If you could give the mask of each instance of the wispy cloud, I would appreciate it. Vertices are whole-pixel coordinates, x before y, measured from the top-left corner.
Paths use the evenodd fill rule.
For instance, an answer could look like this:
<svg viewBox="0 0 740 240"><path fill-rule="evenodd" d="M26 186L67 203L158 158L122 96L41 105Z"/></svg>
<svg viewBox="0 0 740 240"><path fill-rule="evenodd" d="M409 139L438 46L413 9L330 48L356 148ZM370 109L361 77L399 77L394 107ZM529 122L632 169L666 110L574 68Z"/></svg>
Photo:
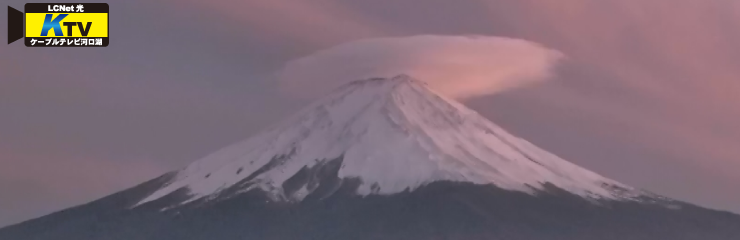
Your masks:
<svg viewBox="0 0 740 240"><path fill-rule="evenodd" d="M455 36L422 35L406 37L365 39L340 45L291 61L277 74L280 85L288 95L314 97L320 96L342 84L355 80L374 77L391 77L401 74L407 74L426 82L437 91L452 98L467 98L491 94L526 85L549 78L556 62L565 56L561 53L545 47L539 44L519 39L485 36Z"/></svg>

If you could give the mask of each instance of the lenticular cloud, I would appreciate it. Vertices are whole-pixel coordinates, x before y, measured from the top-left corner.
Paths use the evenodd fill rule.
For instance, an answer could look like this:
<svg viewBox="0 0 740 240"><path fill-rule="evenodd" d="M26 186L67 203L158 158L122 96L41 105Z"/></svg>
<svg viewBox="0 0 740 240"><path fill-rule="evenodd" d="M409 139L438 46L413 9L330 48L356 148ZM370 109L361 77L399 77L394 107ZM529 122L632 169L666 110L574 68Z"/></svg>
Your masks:
<svg viewBox="0 0 740 240"><path fill-rule="evenodd" d="M282 70L276 74L282 91L288 94L310 98L319 96L345 83L355 80L373 77L390 77L401 74L406 74L426 82L438 92L452 98L461 99L492 94L544 80L549 78L555 65L564 55L558 51L547 48L537 43L519 39L487 36L446 36L423 35L419 36L366 39L343 44L288 62Z"/></svg>

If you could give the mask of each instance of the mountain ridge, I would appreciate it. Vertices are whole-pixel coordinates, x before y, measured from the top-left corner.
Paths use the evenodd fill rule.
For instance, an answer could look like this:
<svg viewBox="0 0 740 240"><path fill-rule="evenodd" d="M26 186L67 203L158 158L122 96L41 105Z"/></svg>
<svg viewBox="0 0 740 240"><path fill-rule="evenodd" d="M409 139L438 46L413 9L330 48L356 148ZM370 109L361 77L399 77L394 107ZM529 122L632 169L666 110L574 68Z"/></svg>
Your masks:
<svg viewBox="0 0 740 240"><path fill-rule="evenodd" d="M440 180L468 182L479 184L493 184L503 188L533 193L542 189L542 184L550 183L585 197L622 199L626 200L648 194L604 177L562 159L508 133L467 107L437 94L422 82L407 75L401 75L391 78L373 78L349 83L270 130L212 154L179 171L174 182L139 202L143 204L185 187L193 197L189 201L213 195L246 179L257 184L248 184L275 194L277 199L298 199L312 190L307 188L297 189L294 196L284 196L281 185L304 167L310 167L319 162L343 156L344 160L338 172L339 177L358 177L364 182L358 191L360 195L375 194L392 194Z"/></svg>

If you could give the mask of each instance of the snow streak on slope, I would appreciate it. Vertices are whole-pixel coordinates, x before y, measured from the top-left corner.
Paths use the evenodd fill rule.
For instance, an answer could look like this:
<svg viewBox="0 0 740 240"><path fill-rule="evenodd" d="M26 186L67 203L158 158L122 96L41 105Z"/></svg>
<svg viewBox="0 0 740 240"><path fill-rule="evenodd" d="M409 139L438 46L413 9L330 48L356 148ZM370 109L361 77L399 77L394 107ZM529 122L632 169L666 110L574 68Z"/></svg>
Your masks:
<svg viewBox="0 0 740 240"><path fill-rule="evenodd" d="M256 136L218 151L190 165L177 173L176 180L142 200L139 204L155 200L182 188L187 188L193 200L218 193L253 174L250 187L259 187L278 196L282 194L281 184L305 166L312 166L321 161L343 157L339 177L355 177L363 180L357 194L390 194L414 189L424 184L441 180L470 182L480 184L492 184L505 189L534 193L548 183L578 195L591 198L630 199L642 193L631 188L570 163L527 142L511 135L475 112L456 102L437 95L424 84L405 75L389 79L373 79L357 81L344 86L281 124ZM268 170L257 172L260 168Z"/></svg>

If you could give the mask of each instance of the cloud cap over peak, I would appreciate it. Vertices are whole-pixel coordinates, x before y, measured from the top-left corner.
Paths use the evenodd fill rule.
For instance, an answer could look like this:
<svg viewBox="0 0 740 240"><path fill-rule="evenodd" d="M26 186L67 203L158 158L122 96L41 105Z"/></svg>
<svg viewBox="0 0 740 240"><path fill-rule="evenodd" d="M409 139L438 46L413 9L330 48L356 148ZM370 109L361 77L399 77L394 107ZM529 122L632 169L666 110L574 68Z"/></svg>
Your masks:
<svg viewBox="0 0 740 240"><path fill-rule="evenodd" d="M537 43L519 39L488 36L454 36L420 35L419 36L364 39L335 46L289 62L276 74L281 90L287 94L309 98L319 96L345 83L355 80L374 77L391 77L401 74L407 74L426 82L437 91L450 97L461 99L492 94L544 80L549 78L556 63L565 56L561 52L547 48Z"/></svg>

